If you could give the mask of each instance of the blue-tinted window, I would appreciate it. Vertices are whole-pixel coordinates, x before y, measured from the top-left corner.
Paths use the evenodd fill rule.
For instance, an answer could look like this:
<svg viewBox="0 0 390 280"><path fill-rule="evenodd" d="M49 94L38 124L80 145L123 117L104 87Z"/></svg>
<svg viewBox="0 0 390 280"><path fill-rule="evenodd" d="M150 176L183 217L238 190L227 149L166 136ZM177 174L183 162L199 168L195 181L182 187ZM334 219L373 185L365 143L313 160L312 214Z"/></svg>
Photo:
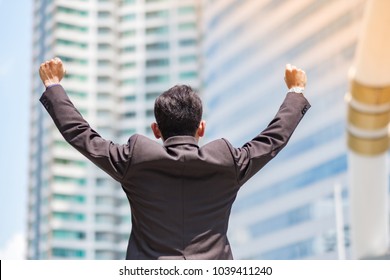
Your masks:
<svg viewBox="0 0 390 280"><path fill-rule="evenodd" d="M78 222L85 221L85 214L81 213L73 212L60 212L57 211L53 212L53 218L56 219L64 221L76 221Z"/></svg>
<svg viewBox="0 0 390 280"><path fill-rule="evenodd" d="M159 59L150 59L146 60L146 67L160 67L169 66L169 59L167 58L163 58Z"/></svg>
<svg viewBox="0 0 390 280"><path fill-rule="evenodd" d="M80 231L64 230L53 230L52 235L54 239L58 239L73 240L81 240L85 239L86 235L85 232Z"/></svg>
<svg viewBox="0 0 390 280"><path fill-rule="evenodd" d="M278 231L288 227L290 227L309 220L312 218L312 207L310 204L294 209L286 213L281 214L259 222L253 225L251 225L249 229L253 237L257 237L269 234L275 231Z"/></svg>
<svg viewBox="0 0 390 280"><path fill-rule="evenodd" d="M182 47L196 46L197 44L197 40L195 39L183 39L179 41L179 45Z"/></svg>
<svg viewBox="0 0 390 280"><path fill-rule="evenodd" d="M304 171L304 172L292 176L280 182L276 182L257 192L256 192L242 200L237 201L235 211L239 212L262 204L270 201L270 200L278 198L300 189L308 187L313 184L322 180L346 171L347 167L347 158L345 154Z"/></svg>
<svg viewBox="0 0 390 280"><path fill-rule="evenodd" d="M160 83L164 83L169 82L169 75L156 75L154 76L148 76L145 78L145 82L148 84Z"/></svg>
<svg viewBox="0 0 390 280"><path fill-rule="evenodd" d="M292 244L270 251L263 253L260 255L255 258L257 259L281 260L297 259L300 259L308 257L314 254L314 238L313 238Z"/></svg>
<svg viewBox="0 0 390 280"><path fill-rule="evenodd" d="M52 254L54 257L58 257L75 258L81 258L85 257L85 251L83 250L76 249L58 248L53 248L52 250Z"/></svg>
<svg viewBox="0 0 390 280"><path fill-rule="evenodd" d="M155 50L165 50L169 49L169 43L167 42L157 42L159 43L155 43L147 44L146 46L146 50L150 51Z"/></svg>
<svg viewBox="0 0 390 280"><path fill-rule="evenodd" d="M145 18L148 19L164 18L168 18L169 16L169 12L166 10L161 10L159 11L154 11L146 12L145 14Z"/></svg>
<svg viewBox="0 0 390 280"><path fill-rule="evenodd" d="M168 34L169 30L168 26L157 26L159 27L154 27L146 28L146 31L145 31L147 35L159 35Z"/></svg>
<svg viewBox="0 0 390 280"><path fill-rule="evenodd" d="M85 203L86 200L84 196L82 195L74 195L60 194L56 194L56 193L52 195L53 200L65 201L68 202L72 202L76 203L81 204Z"/></svg>

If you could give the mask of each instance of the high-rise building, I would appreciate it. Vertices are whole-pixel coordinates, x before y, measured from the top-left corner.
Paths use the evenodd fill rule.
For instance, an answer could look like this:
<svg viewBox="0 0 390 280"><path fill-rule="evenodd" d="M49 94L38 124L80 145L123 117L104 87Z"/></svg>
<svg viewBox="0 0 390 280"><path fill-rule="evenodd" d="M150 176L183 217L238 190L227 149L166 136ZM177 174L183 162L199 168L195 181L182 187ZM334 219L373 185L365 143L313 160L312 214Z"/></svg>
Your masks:
<svg viewBox="0 0 390 280"><path fill-rule="evenodd" d="M40 62L58 56L63 60L67 71L66 77L62 83L71 99L80 112L103 137L124 144L133 133L150 134L149 125L154 119L153 110L154 100L157 95L175 84L189 84L196 88L200 86L199 68L200 64L199 23L199 7L198 0L39 0L34 0L33 57L31 107L30 167L29 171L28 246L27 259L123 259L131 227L128 201L120 186L84 158L66 143L56 129L52 121L38 101L43 89L38 73Z"/></svg>
<svg viewBox="0 0 390 280"><path fill-rule="evenodd" d="M287 90L283 80L285 64L292 63L305 70L308 77L306 94L312 106L285 149L267 166L246 184L240 192L233 208L229 229L229 234L235 257L241 259L335 259L344 255L343 247L349 257L349 232L347 165L345 131L346 108L344 97L349 88L348 81L348 72L354 56L359 29L366 1L322 0L303 0L297 1L277 0L206 0L204 10L204 95L206 99L208 127L207 136L211 139L226 137L236 146L240 146L258 134L272 119L282 101ZM343 206L337 217L344 223L344 229L336 232L336 220L334 188L341 187ZM339 243L341 249L337 251L337 237L343 237L344 241Z"/></svg>

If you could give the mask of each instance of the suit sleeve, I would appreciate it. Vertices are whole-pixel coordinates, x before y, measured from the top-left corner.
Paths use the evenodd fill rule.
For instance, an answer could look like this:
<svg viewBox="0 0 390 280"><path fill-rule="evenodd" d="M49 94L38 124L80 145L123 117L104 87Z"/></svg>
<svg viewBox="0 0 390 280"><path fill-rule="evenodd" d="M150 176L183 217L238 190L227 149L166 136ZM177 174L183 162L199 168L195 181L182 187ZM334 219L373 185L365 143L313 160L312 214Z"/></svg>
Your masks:
<svg viewBox="0 0 390 280"><path fill-rule="evenodd" d="M254 175L281 151L285 147L291 136L308 109L310 108L310 104L302 94L291 92L287 94L285 99L276 115L264 131L263 131L253 139L245 144L240 148L234 148L229 142L225 140L234 159L238 184L242 185Z"/></svg>
<svg viewBox="0 0 390 280"><path fill-rule="evenodd" d="M94 130L89 125L85 119L81 115L74 106L61 86L57 85L47 89L43 94L40 101L50 115L58 129L66 141L96 165L107 173L116 180L120 182L123 178L130 160L130 141L124 145L119 145L104 139Z"/></svg>

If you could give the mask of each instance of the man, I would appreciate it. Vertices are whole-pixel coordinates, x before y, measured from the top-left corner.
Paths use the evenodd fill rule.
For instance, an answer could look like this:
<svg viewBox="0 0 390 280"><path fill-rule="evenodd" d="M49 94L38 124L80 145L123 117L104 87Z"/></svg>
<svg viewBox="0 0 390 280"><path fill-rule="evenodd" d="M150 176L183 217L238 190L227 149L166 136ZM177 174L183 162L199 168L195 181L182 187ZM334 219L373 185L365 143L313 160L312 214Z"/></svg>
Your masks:
<svg viewBox="0 0 390 280"><path fill-rule="evenodd" d="M127 259L233 259L232 252L227 237L228 222L232 205L241 186L275 156L285 146L299 122L310 106L302 93L306 83L306 73L290 65L286 66L285 81L289 91L277 114L267 128L241 148L235 148L225 139L216 140L202 147L198 147L198 140L205 134L205 123L202 119L202 102L189 86L175 86L158 97L155 103L155 114L156 122L151 125L154 135L163 140L163 145L137 134L130 137L126 144L119 145L104 139L89 126L70 101L60 83L64 75L64 69L60 59L56 58L41 64L39 72L46 89L40 100L52 118L64 138L76 149L120 183L130 203L132 220L132 230L127 250Z"/></svg>

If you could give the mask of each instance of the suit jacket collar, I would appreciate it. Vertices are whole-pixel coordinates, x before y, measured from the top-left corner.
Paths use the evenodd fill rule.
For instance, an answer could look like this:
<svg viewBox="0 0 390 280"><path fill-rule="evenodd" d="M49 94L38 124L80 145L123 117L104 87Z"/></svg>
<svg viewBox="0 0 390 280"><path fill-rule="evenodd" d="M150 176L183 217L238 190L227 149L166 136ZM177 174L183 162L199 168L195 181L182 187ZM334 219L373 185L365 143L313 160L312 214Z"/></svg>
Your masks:
<svg viewBox="0 0 390 280"><path fill-rule="evenodd" d="M192 145L198 147L198 143L195 137L189 136L174 136L169 138L164 141L164 145L165 147L179 145Z"/></svg>

